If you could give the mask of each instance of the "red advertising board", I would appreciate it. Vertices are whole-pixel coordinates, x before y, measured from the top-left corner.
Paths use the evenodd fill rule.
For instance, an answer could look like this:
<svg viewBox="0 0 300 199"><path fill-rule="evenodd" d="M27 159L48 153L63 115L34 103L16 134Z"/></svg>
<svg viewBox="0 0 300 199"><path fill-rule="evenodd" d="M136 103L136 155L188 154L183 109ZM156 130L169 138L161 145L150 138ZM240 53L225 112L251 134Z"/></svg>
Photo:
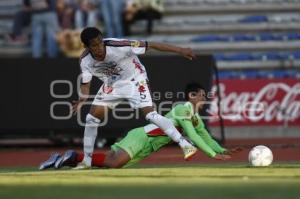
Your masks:
<svg viewBox="0 0 300 199"><path fill-rule="evenodd" d="M225 125L230 126L259 126L278 125L300 126L300 79L294 78L289 78L285 79L226 79L220 81L221 104L220 108L222 117L223 117ZM216 105L218 99L214 96L209 110L210 118L210 126L219 125L218 108ZM213 85L213 92L215 96L216 85Z"/></svg>

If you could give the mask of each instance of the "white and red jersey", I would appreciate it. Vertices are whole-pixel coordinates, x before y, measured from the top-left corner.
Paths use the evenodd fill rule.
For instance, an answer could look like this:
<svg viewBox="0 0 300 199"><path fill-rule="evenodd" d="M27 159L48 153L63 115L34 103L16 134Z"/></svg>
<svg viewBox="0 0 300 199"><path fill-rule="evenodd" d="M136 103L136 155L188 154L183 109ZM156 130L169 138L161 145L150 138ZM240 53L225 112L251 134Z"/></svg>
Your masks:
<svg viewBox="0 0 300 199"><path fill-rule="evenodd" d="M91 53L87 50L84 51L80 59L80 65L82 73L82 83L86 83L92 80L92 76L98 77L104 84L108 86L112 86L116 82L120 80L130 80L135 77L142 74L147 78L145 67L141 63L137 55L144 54L147 48L147 42L143 41L137 41L118 39L111 38L107 39L104 39L104 44L106 49L106 53L104 61L98 61L94 59Z"/></svg>

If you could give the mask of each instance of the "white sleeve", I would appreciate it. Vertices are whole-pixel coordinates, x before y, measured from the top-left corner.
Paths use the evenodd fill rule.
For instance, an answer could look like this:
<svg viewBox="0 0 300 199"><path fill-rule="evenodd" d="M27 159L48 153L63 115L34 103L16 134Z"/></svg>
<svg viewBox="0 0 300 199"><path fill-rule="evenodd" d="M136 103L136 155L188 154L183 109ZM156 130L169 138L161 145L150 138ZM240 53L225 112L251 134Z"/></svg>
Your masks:
<svg viewBox="0 0 300 199"><path fill-rule="evenodd" d="M119 50L121 49L122 52L126 53L137 54L135 55L145 54L145 53L147 49L148 44L146 41L128 40L123 39L107 38L106 41L106 45L113 47L120 47Z"/></svg>
<svg viewBox="0 0 300 199"><path fill-rule="evenodd" d="M81 76L82 74L82 83L87 83L91 81L92 79L92 75L89 70L88 66L88 62L87 61L83 59L82 61L81 59L80 66L82 72Z"/></svg>
<svg viewBox="0 0 300 199"><path fill-rule="evenodd" d="M133 40L131 41L130 42L130 49L132 53L137 55L144 54L146 53L147 47L147 42L145 41L141 41Z"/></svg>

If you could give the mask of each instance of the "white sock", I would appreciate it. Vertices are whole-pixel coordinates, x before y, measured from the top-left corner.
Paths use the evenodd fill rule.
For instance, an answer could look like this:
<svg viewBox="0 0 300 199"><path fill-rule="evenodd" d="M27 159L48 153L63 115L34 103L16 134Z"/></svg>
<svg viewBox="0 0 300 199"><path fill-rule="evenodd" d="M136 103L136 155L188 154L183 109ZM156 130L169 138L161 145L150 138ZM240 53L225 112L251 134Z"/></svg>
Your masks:
<svg viewBox="0 0 300 199"><path fill-rule="evenodd" d="M90 114L87 114L86 119L86 123L84 133L84 137L83 141L84 145L84 157L83 161L87 166L91 166L92 158L92 154L94 150L94 146L97 135L97 131L100 121L99 119Z"/></svg>
<svg viewBox="0 0 300 199"><path fill-rule="evenodd" d="M178 131L173 124L171 120L167 118L162 116L155 111L154 111L152 112L151 112L146 115L146 119L156 125L164 131L174 142L179 143L180 147L183 148L186 146L190 146L191 144L185 140L185 139Z"/></svg>
<svg viewBox="0 0 300 199"><path fill-rule="evenodd" d="M183 148L187 146L191 146L191 143L186 140L182 135L178 143L181 148Z"/></svg>

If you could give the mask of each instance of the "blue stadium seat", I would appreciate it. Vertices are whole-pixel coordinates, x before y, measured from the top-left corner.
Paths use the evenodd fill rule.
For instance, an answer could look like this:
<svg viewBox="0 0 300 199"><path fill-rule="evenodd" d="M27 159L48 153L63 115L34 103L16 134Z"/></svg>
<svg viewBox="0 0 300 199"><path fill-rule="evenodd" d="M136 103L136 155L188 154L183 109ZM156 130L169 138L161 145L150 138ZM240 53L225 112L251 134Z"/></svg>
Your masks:
<svg viewBox="0 0 300 199"><path fill-rule="evenodd" d="M283 71L285 72L285 77L287 77L300 78L300 70L287 70Z"/></svg>
<svg viewBox="0 0 300 199"><path fill-rule="evenodd" d="M240 20L239 21L239 22L244 23L257 23L268 22L268 17L264 15L255 15L251 16L247 16Z"/></svg>
<svg viewBox="0 0 300 199"><path fill-rule="evenodd" d="M215 61L225 61L226 60L226 56L224 54L220 53L216 53L212 56L214 56Z"/></svg>
<svg viewBox="0 0 300 199"><path fill-rule="evenodd" d="M248 61L252 60L252 55L249 53L237 53L239 54L234 54L226 56L226 60L231 61Z"/></svg>
<svg viewBox="0 0 300 199"><path fill-rule="evenodd" d="M300 51L298 51L291 53L291 54L293 58L298 60L299 58L300 60Z"/></svg>
<svg viewBox="0 0 300 199"><path fill-rule="evenodd" d="M272 74L274 78L281 78L286 77L286 73L284 71L277 70L273 71L273 74Z"/></svg>
<svg viewBox="0 0 300 199"><path fill-rule="evenodd" d="M279 53L280 58L283 60L291 59L289 58L291 57L290 53L281 52L283 53Z"/></svg>
<svg viewBox="0 0 300 199"><path fill-rule="evenodd" d="M273 41L271 40L279 41L284 39L284 36L282 35L277 35L270 33L262 33L258 34L260 40L263 41Z"/></svg>
<svg viewBox="0 0 300 199"><path fill-rule="evenodd" d="M278 52L266 52L268 53L263 53L262 55L262 59L267 60L287 60L291 58L291 54L290 53Z"/></svg>
<svg viewBox="0 0 300 199"><path fill-rule="evenodd" d="M232 36L232 40L235 41L254 41L256 40L256 36L254 35L239 34L235 34Z"/></svg>
<svg viewBox="0 0 300 199"><path fill-rule="evenodd" d="M290 40L300 40L300 33L290 33L286 34L287 39Z"/></svg>
<svg viewBox="0 0 300 199"><path fill-rule="evenodd" d="M281 58L278 52L269 52L261 54L263 55L263 59L270 60L281 60Z"/></svg>
<svg viewBox="0 0 300 199"><path fill-rule="evenodd" d="M219 78L222 79L231 79L231 73L227 71L220 71L219 74Z"/></svg>
<svg viewBox="0 0 300 199"><path fill-rule="evenodd" d="M228 41L231 39L225 36L217 35L201 35L196 37L195 37L190 40L193 42L211 42L224 41Z"/></svg>
<svg viewBox="0 0 300 199"><path fill-rule="evenodd" d="M260 61L264 59L264 54L260 53L256 53L252 54L252 59L255 61Z"/></svg>
<svg viewBox="0 0 300 199"><path fill-rule="evenodd" d="M231 54L225 55L227 54L218 53L214 54L214 57L216 61L279 61L292 59L300 59L300 51L295 51L297 52L274 52L254 53L241 53Z"/></svg>
<svg viewBox="0 0 300 199"><path fill-rule="evenodd" d="M258 76L258 75L257 71L249 70L251 71L245 71L244 75L243 76L243 77L250 78L257 78Z"/></svg>

